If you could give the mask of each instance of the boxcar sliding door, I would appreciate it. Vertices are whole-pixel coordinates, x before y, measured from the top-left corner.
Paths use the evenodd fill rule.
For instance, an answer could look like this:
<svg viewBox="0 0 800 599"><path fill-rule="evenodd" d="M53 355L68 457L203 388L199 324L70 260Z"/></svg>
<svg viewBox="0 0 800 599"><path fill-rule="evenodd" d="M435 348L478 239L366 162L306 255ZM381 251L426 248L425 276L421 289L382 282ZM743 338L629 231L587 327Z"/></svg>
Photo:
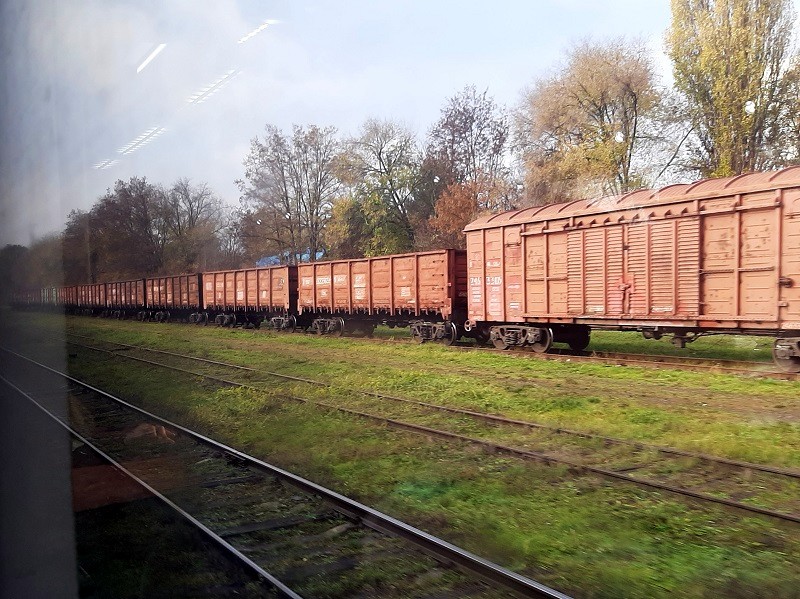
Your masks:
<svg viewBox="0 0 800 599"><path fill-rule="evenodd" d="M784 201L784 216L782 222L781 275L779 297L780 315L783 328L800 329L800 190L792 190L787 192Z"/></svg>

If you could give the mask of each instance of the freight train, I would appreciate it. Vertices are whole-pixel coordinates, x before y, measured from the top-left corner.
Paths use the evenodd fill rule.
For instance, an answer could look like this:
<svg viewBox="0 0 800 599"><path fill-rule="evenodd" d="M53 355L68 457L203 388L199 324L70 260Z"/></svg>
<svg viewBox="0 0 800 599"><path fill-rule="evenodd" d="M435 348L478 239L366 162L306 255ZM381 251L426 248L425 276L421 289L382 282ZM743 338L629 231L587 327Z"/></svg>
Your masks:
<svg viewBox="0 0 800 599"><path fill-rule="evenodd" d="M681 347L703 335L723 333L774 337L774 361L785 371L800 372L800 166L785 169L631 192L618 196L522 209L479 218L465 227L467 250L444 250L371 258L206 273L44 289L26 300L69 310L154 320L183 319L191 322L311 330L319 334L372 334L376 325L407 326L417 341L438 340L450 345L465 335L502 349L523 345L543 353L559 342L581 351L589 345L591 329L638 331L649 339L671 334L673 343Z"/></svg>

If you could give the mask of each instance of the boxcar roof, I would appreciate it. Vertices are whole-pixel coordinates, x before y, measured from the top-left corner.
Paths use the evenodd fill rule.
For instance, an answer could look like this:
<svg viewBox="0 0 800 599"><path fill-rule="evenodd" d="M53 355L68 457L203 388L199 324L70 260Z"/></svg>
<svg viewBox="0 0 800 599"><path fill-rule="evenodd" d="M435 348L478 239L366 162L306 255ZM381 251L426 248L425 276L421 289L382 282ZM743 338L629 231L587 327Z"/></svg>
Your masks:
<svg viewBox="0 0 800 599"><path fill-rule="evenodd" d="M631 209L690 200L725 196L791 187L800 187L800 166L794 166L782 170L744 174L725 178L707 179L688 184L676 184L658 189L643 189L616 196L609 196L527 208L483 216L468 224L463 231L469 231L515 224L527 223Z"/></svg>

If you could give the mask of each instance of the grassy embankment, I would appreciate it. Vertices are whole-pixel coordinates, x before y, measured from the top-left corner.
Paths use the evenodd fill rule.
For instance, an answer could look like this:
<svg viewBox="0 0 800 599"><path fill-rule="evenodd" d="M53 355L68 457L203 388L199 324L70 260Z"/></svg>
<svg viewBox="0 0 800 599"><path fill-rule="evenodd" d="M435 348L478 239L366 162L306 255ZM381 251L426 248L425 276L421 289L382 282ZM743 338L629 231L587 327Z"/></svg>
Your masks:
<svg viewBox="0 0 800 599"><path fill-rule="evenodd" d="M678 591L685 596L792 596L800 586L800 528L676 499L672 497L532 463L491 455L457 443L444 443L261 393L218 389L197 379L73 349L72 372L226 441L410 521L477 552L581 597L661 597ZM328 391L273 381L274 391L344 399L348 387L371 389L535 421L786 466L800 466L800 402L797 383L682 372L541 361L494 353L453 352L439 346L383 345L368 342L169 325L69 319L69 329L101 338L208 356L258 368L333 382L338 388ZM56 324L56 318L36 317L32 345L48 342L46 327Z"/></svg>

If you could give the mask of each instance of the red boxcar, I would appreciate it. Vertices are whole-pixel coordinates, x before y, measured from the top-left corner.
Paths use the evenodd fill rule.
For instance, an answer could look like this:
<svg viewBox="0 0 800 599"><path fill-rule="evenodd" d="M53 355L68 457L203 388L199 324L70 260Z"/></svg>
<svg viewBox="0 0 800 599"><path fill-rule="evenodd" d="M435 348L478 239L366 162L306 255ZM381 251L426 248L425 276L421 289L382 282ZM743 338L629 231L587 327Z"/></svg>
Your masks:
<svg viewBox="0 0 800 599"><path fill-rule="evenodd" d="M58 288L54 287L49 287L41 289L40 301L43 305L50 306L58 306Z"/></svg>
<svg viewBox="0 0 800 599"><path fill-rule="evenodd" d="M68 308L77 306L78 299L77 286L73 285L71 286L64 286L56 288L56 302L57 304Z"/></svg>
<svg viewBox="0 0 800 599"><path fill-rule="evenodd" d="M106 286L107 304L109 308L120 309L143 309L145 306L145 279L134 279L136 280L118 281L107 283Z"/></svg>
<svg viewBox="0 0 800 599"><path fill-rule="evenodd" d="M94 283L92 284L83 284L77 286L77 307L87 310L103 310L106 306L106 285L103 283Z"/></svg>
<svg viewBox="0 0 800 599"><path fill-rule="evenodd" d="M211 317L222 324L231 325L239 321L243 324L258 326L265 320L274 328L294 328L297 308L297 266L278 266L202 273L202 281L204 318Z"/></svg>
<svg viewBox="0 0 800 599"><path fill-rule="evenodd" d="M197 274L167 276L148 278L144 280L145 303L148 310L157 312L153 316L158 320L168 320L174 317L181 318L199 310L201 303L201 275Z"/></svg>
<svg viewBox="0 0 800 599"><path fill-rule="evenodd" d="M444 339L451 342L458 338L466 309L466 255L464 251L450 249L380 257L302 264L298 266L299 291L298 308L301 321L318 332L342 334L346 329L359 330L370 335L377 323L386 322L390 325L411 325L414 336L421 341L427 339Z"/></svg>
<svg viewBox="0 0 800 599"><path fill-rule="evenodd" d="M12 292L11 297L11 302L14 307L48 305L53 305L51 294L56 288L46 288L38 290L21 290Z"/></svg>
<svg viewBox="0 0 800 599"><path fill-rule="evenodd" d="M800 370L800 166L774 172L758 173L629 193L621 196L524 209L481 218L466 227L469 283L468 327L501 347L529 344L545 352L554 340L566 342L577 349L587 346L591 327L638 330L653 338L669 331L680 346L704 333L728 333L776 335L775 357L784 368Z"/></svg>

